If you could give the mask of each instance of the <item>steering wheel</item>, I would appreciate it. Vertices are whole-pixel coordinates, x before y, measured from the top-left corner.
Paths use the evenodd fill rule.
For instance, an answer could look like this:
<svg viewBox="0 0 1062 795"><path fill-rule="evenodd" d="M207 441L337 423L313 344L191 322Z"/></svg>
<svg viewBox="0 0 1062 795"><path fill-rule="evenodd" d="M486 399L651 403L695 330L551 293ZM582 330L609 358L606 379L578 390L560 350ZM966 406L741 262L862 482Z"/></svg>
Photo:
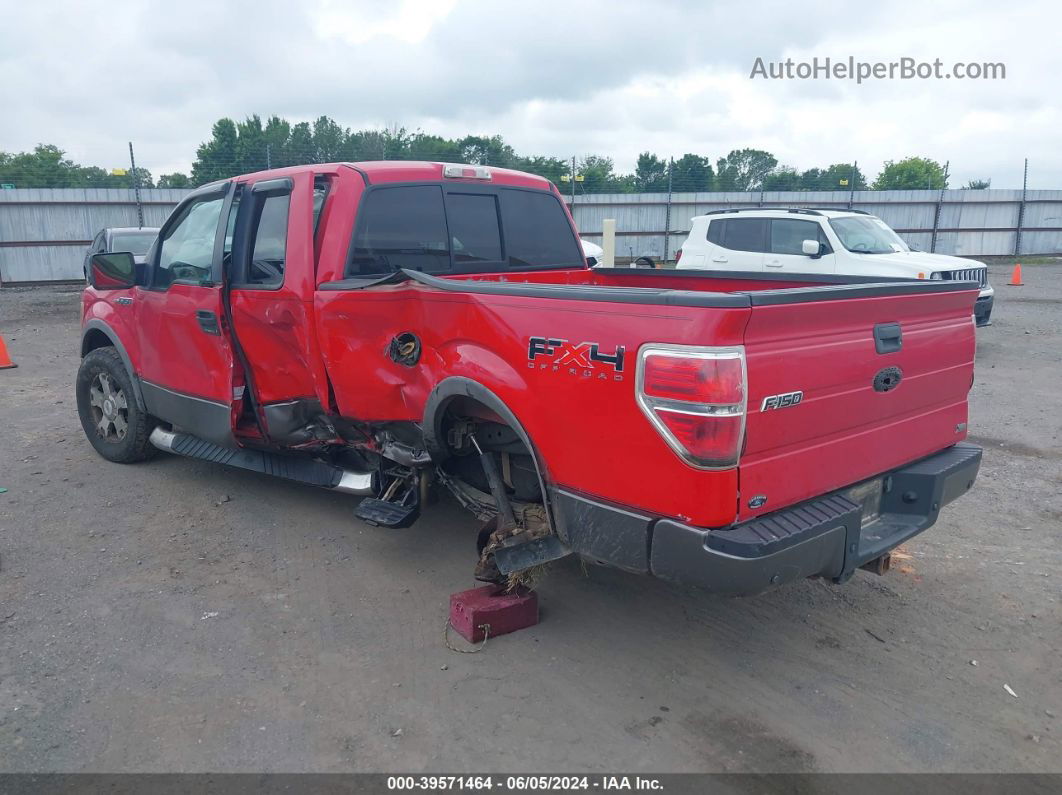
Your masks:
<svg viewBox="0 0 1062 795"><path fill-rule="evenodd" d="M202 268L183 261L172 261L169 266L169 270L171 274L171 281L184 280L199 281L210 276L210 268Z"/></svg>

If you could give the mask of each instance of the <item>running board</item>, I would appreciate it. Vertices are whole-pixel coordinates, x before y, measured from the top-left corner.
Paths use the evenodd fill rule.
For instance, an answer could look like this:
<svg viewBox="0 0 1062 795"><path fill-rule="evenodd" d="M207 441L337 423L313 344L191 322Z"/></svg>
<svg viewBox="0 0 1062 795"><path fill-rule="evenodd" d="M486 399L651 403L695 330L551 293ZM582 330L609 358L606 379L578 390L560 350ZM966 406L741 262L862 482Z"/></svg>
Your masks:
<svg viewBox="0 0 1062 795"><path fill-rule="evenodd" d="M376 495L376 478L374 473L352 471L310 459L248 449L232 449L223 447L187 434L169 431L156 427L148 438L154 446L165 451L192 458L231 466L316 486L362 496Z"/></svg>

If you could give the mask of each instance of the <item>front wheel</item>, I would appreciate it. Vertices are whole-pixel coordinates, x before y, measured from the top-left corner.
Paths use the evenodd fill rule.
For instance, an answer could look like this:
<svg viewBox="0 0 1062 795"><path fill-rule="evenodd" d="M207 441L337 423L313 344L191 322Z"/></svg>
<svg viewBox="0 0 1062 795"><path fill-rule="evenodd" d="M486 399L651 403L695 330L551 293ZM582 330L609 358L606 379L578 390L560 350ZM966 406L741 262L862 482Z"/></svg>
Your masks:
<svg viewBox="0 0 1062 795"><path fill-rule="evenodd" d="M148 439L156 421L138 407L130 376L116 349L112 347L102 347L89 352L84 358L78 371L76 383L76 395L79 417L88 440L100 455L110 461L120 463L131 463L148 459L155 451Z"/></svg>

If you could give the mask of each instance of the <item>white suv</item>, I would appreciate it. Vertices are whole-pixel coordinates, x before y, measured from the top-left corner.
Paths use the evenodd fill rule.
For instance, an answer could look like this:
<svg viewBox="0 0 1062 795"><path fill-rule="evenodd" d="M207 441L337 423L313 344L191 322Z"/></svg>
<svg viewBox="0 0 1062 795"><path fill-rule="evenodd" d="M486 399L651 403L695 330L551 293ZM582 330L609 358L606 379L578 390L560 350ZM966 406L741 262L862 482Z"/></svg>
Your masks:
<svg viewBox="0 0 1062 795"><path fill-rule="evenodd" d="M989 325L995 290L988 284L987 269L984 263L952 256L933 254L913 250L882 220L865 212L833 209L794 208L785 209L744 208L714 211L692 219L691 231L681 249L677 268L684 269L820 274L977 281L982 287L974 309L977 325Z"/></svg>

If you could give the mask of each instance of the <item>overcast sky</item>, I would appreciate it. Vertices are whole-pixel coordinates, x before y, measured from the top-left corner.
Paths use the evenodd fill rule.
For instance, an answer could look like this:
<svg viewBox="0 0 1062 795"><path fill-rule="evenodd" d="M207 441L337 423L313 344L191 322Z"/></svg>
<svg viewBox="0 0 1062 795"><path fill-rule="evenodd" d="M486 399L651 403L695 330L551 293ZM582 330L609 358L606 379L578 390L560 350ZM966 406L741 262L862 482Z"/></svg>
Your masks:
<svg viewBox="0 0 1062 795"><path fill-rule="evenodd" d="M297 122L325 114L352 128L398 125L443 135L500 134L522 154L612 156L619 170L631 170L638 153L647 149L664 156L693 152L717 158L738 147L764 148L798 169L854 160L872 178L885 160L917 154L950 161L953 187L973 178L991 178L993 187L1020 187L1023 157L1030 158L1030 188L1062 188L1062 3L1054 2L745 2L448 0L195 2L2 2L3 46L0 50L0 151L22 151L40 142L55 143L81 164L116 168L126 163L127 141L134 140L140 163L156 174L188 168L216 118L277 114ZM1005 63L1006 80L768 81L748 78L755 61L808 60L812 57L872 61L901 59Z"/></svg>

